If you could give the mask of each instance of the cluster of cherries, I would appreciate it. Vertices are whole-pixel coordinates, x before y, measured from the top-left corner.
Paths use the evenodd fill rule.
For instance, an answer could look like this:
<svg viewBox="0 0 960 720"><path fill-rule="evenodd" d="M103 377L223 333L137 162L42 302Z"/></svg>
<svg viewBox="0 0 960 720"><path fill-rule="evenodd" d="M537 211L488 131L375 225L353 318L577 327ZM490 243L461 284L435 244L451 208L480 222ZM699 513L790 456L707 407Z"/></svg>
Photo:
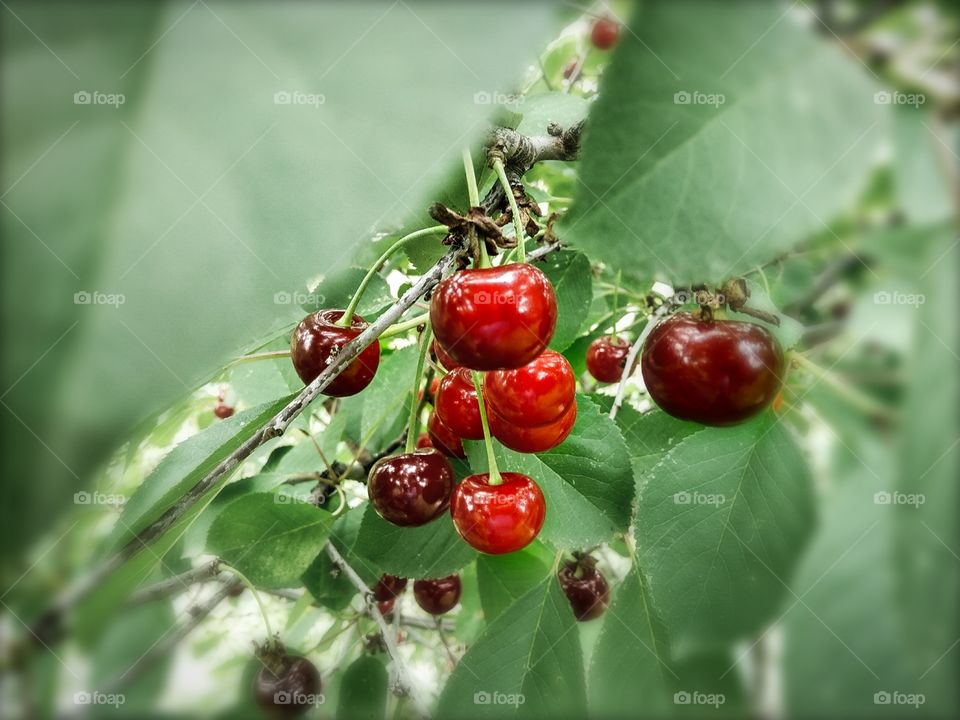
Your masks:
<svg viewBox="0 0 960 720"><path fill-rule="evenodd" d="M421 609L432 615L442 615L450 611L458 604L461 593L461 582L458 575L454 574L440 579L422 579L414 581L413 590L415 600ZM392 612L396 600L407 586L408 579L384 573L371 591L378 605L378 609L382 615L387 616Z"/></svg>

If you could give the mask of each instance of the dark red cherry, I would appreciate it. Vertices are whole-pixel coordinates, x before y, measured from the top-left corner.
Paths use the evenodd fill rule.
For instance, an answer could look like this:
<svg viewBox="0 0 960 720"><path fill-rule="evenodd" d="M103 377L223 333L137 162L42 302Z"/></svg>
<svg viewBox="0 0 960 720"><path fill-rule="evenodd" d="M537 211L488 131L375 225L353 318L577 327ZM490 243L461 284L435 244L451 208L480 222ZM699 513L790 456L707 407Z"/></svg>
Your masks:
<svg viewBox="0 0 960 720"><path fill-rule="evenodd" d="M503 483L490 486L488 473L467 476L455 489L451 503L451 513L454 525L461 537L476 550L489 554L502 554L517 551L529 544L539 533L545 519L545 500L539 486L530 478L521 473L502 473Z"/></svg>
<svg viewBox="0 0 960 720"><path fill-rule="evenodd" d="M609 587L603 575L595 566L595 562L592 557L587 556L575 561L566 562L558 571L558 578L561 588L567 597L577 621L586 621L594 619L602 615L609 604Z"/></svg>
<svg viewBox="0 0 960 720"><path fill-rule="evenodd" d="M435 615L441 615L447 612L458 604L461 592L461 582L458 575L453 575L438 579L421 579L414 582L413 591L416 602L426 612Z"/></svg>
<svg viewBox="0 0 960 720"><path fill-rule="evenodd" d="M548 349L531 362L521 368L490 372L485 375L483 390L489 413L496 413L503 421L524 426L537 426L555 422L561 418L575 401L576 379L571 366L564 356Z"/></svg>
<svg viewBox="0 0 960 720"><path fill-rule="evenodd" d="M518 452L527 453L535 453L544 452L561 444L569 435L575 423L577 410L576 403L572 403L568 409L560 419L553 423L532 427L526 427L505 421L496 414L492 414L488 417L491 433L497 440L507 447Z"/></svg>
<svg viewBox="0 0 960 720"><path fill-rule="evenodd" d="M617 42L619 37L620 29L619 23L610 18L600 18L594 24L591 30L591 41L594 47L601 50L610 50Z"/></svg>
<svg viewBox="0 0 960 720"><path fill-rule="evenodd" d="M484 438L477 396L470 370L461 367L449 372L440 382L435 401L435 412L440 421L453 433L462 439L478 440Z"/></svg>
<svg viewBox="0 0 960 720"><path fill-rule="evenodd" d="M383 574L372 590L373 598L379 602L385 602L393 599L400 595L407 585L408 579L388 574Z"/></svg>
<svg viewBox="0 0 960 720"><path fill-rule="evenodd" d="M504 266L459 271L439 284L433 294L430 315L438 344L456 362L468 368L486 370L517 368L530 362L546 349L554 333L557 317L557 305L553 287L542 271L526 263L515 263Z"/></svg>
<svg viewBox="0 0 960 720"><path fill-rule="evenodd" d="M379 601L377 604L378 610L383 617L388 618L391 614L395 604L395 598L390 598L384 601Z"/></svg>
<svg viewBox="0 0 960 720"><path fill-rule="evenodd" d="M586 367L591 376L599 382L606 383L618 383L621 379L630 349L630 344L620 336L615 340L611 337L605 336L595 339L589 346L586 356Z"/></svg>
<svg viewBox="0 0 960 720"><path fill-rule="evenodd" d="M466 455L461 438L454 433L441 421L435 412L430 414L427 425L429 439L433 447L439 450L445 455L462 459L466 457Z"/></svg>
<svg viewBox="0 0 960 720"><path fill-rule="evenodd" d="M430 522L443 513L448 506L455 479L453 470L445 456L436 449L421 449L410 453L381 459L374 464L368 476L368 492L371 503L379 514L386 520L398 526L418 526Z"/></svg>
<svg viewBox="0 0 960 720"><path fill-rule="evenodd" d="M434 356L441 366L448 372L462 366L449 356L437 342L435 338L430 345Z"/></svg>
<svg viewBox="0 0 960 720"><path fill-rule="evenodd" d="M641 366L644 382L652 400L667 413L678 418L716 426L738 423L756 415L771 404L780 388L785 368L784 355L775 337L760 325L741 321L703 319L690 313L680 313L660 323L651 333L644 345Z"/></svg>
<svg viewBox="0 0 960 720"><path fill-rule="evenodd" d="M235 412L234 408L222 402L218 402L213 409L215 416L221 419L226 419L232 416Z"/></svg>
<svg viewBox="0 0 960 720"><path fill-rule="evenodd" d="M368 325L360 316L354 315L352 323L349 327L342 327L336 324L343 315L343 310L321 310L305 317L294 331L291 340L291 356L295 370L305 384L312 382L335 358L341 348L360 334ZM363 390L372 380L376 373L380 358L380 345L375 341L369 346L341 372L336 377L323 391L325 395L337 397L350 396Z"/></svg>
<svg viewBox="0 0 960 720"><path fill-rule="evenodd" d="M317 668L306 658L287 655L278 655L261 658L263 665L254 678L254 694L257 704L271 716L284 717L294 717L302 715L324 701L320 695L322 687L321 678Z"/></svg>

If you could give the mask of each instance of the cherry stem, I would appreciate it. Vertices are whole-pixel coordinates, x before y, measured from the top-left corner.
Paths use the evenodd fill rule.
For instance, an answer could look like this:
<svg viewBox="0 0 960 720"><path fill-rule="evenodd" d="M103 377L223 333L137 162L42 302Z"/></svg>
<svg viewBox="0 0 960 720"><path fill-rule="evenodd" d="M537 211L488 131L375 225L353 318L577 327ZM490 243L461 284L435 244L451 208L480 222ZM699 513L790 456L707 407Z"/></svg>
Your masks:
<svg viewBox="0 0 960 720"><path fill-rule="evenodd" d="M429 321L429 313L423 313L407 320L395 324L391 326L380 335L381 338L387 338L404 333L409 330L417 327Z"/></svg>
<svg viewBox="0 0 960 720"><path fill-rule="evenodd" d="M233 359L230 363L231 365L246 362L260 361L261 360L282 358L290 356L290 350L280 350L278 351L268 351L241 356Z"/></svg>
<svg viewBox="0 0 960 720"><path fill-rule="evenodd" d="M469 148L464 148L462 152L462 156L468 191L468 198L471 208L480 206L479 192L471 154ZM471 226L468 231L470 242L477 245L479 254L475 265L479 268L488 268L492 266L486 247L485 240L476 238L476 229Z"/></svg>
<svg viewBox="0 0 960 720"><path fill-rule="evenodd" d="M792 352L789 357L793 364L809 372L824 382L852 405L870 415L890 421L896 420L897 415L887 407L849 384L845 380L829 369L822 367L799 353Z"/></svg>
<svg viewBox="0 0 960 720"><path fill-rule="evenodd" d="M618 299L621 281L621 270L618 270L617 273L613 296L613 312L615 317L617 311ZM614 343L618 340L617 331L617 321L615 320L612 327L611 339Z"/></svg>
<svg viewBox="0 0 960 720"><path fill-rule="evenodd" d="M526 261L525 246L526 237L515 195L506 173L502 159L498 157L493 159L493 167L505 192L511 211L517 243L518 261L522 263Z"/></svg>
<svg viewBox="0 0 960 720"><path fill-rule="evenodd" d="M488 423L486 409L482 391L482 374L477 371L471 371L472 378L477 396L479 410L488 462L488 485L498 485L503 483L503 479L499 471L494 450Z"/></svg>
<svg viewBox="0 0 960 720"><path fill-rule="evenodd" d="M399 239L386 249L368 271L360 283L343 315L336 324L342 327L348 327L352 324L352 320L361 299L369 284L389 258L400 248L412 240L429 235L448 232L449 228L444 225L438 225L415 231Z"/></svg>
<svg viewBox="0 0 960 720"><path fill-rule="evenodd" d="M420 401L418 394L423 374L425 359L432 337L432 331L428 324L422 335L412 394L408 429L405 448L407 454L414 452L418 430L418 412Z"/></svg>
<svg viewBox="0 0 960 720"><path fill-rule="evenodd" d="M264 623L269 644L273 644L275 640L271 626L266 611L259 594L253 584L245 575L235 568L221 561L219 564L220 568L236 575L250 591L256 601Z"/></svg>

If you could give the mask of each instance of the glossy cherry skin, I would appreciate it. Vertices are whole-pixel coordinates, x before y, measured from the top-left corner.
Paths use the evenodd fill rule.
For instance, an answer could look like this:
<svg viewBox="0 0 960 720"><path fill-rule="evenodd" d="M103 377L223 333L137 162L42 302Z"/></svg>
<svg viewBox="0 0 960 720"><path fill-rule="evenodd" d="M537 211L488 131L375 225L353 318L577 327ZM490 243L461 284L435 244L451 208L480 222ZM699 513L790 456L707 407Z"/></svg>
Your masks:
<svg viewBox="0 0 960 720"><path fill-rule="evenodd" d="M447 456L463 459L466 455L461 438L458 436L440 420L435 412L430 414L427 425L428 431L428 437L432 446Z"/></svg>
<svg viewBox="0 0 960 720"><path fill-rule="evenodd" d="M528 545L537 535L542 527L545 517L545 500L539 486L530 478L521 473L501 473L503 481L500 485L489 485L489 474L477 474L467 477L455 488L451 504L451 513L454 525L461 537L476 550L489 554L503 554L517 551Z"/></svg>
<svg viewBox="0 0 960 720"><path fill-rule="evenodd" d="M360 334L369 325L359 316L355 314L350 327L342 327L335 324L343 315L343 310L321 310L305 317L294 331L291 340L291 356L295 370L305 384L312 382L334 359L341 348ZM380 348L377 341L369 346L341 372L333 380L323 391L325 395L339 397L354 395L369 385L376 373L380 358Z"/></svg>
<svg viewBox="0 0 960 720"><path fill-rule="evenodd" d="M213 407L213 412L217 418L226 419L232 416L235 412L234 408L224 403L220 402Z"/></svg>
<svg viewBox="0 0 960 720"><path fill-rule="evenodd" d="M615 46L619 38L620 30L620 24L611 18L601 18L596 21L591 30L591 42L595 48L602 50L608 50Z"/></svg>
<svg viewBox="0 0 960 720"><path fill-rule="evenodd" d="M772 402L781 386L785 365L783 352L774 336L761 326L753 323L725 320L706 320L689 313L679 313L659 324L651 333L644 346L641 365L644 382L652 400L667 413L678 418L715 426L735 424L758 414Z"/></svg>
<svg viewBox="0 0 960 720"><path fill-rule="evenodd" d="M546 349L554 333L557 317L557 305L553 287L542 271L527 263L515 263L504 266L459 271L439 284L433 294L430 313L431 321L439 345L456 362L468 368L479 370L507 369L520 367L530 362Z"/></svg>
<svg viewBox="0 0 960 720"><path fill-rule="evenodd" d="M470 369L458 368L446 374L440 382L435 401L435 412L440 421L454 434L463 439L478 440L484 438L477 396Z"/></svg>
<svg viewBox="0 0 960 720"><path fill-rule="evenodd" d="M368 492L370 500L375 509L385 520L399 526L418 526L430 522L444 512L448 506L455 479L453 470L445 456L436 449L419 449L414 452L381 459L371 468L368 478Z"/></svg>
<svg viewBox="0 0 960 720"><path fill-rule="evenodd" d="M504 421L497 414L492 414L488 417L491 433L501 444L515 451L525 453L535 453L544 452L561 444L569 435L575 423L577 410L575 402L568 409L558 421L544 425L532 427L526 427Z"/></svg>
<svg viewBox="0 0 960 720"><path fill-rule="evenodd" d="M321 677L316 667L306 658L286 655L278 660L277 674L265 664L254 677L254 696L258 705L271 716L292 717L303 715L318 703L322 687Z"/></svg>
<svg viewBox="0 0 960 720"><path fill-rule="evenodd" d="M433 615L441 615L447 612L458 604L461 593L461 582L459 576L455 574L444 578L436 579L421 579L414 582L413 591L416 602L424 611Z"/></svg>
<svg viewBox="0 0 960 720"><path fill-rule="evenodd" d="M586 367L591 376L600 383L618 383L621 379L631 345L624 339L619 337L615 340L607 335L596 339L590 345L586 354Z"/></svg>
<svg viewBox="0 0 960 720"><path fill-rule="evenodd" d="M400 595L408 583L407 579L388 574L383 574L373 589L372 592L374 599L382 603L395 598Z"/></svg>
<svg viewBox="0 0 960 720"><path fill-rule="evenodd" d="M575 401L576 378L572 368L564 355L547 349L540 356L521 368L490 372L485 375L483 387L484 397L489 412L498 414L503 421L524 426L537 426L557 422Z"/></svg>
<svg viewBox="0 0 960 720"><path fill-rule="evenodd" d="M443 368L450 371L462 366L447 354L434 338L431 344L431 349L435 358Z"/></svg>
<svg viewBox="0 0 960 720"><path fill-rule="evenodd" d="M558 572L558 578L561 588L567 597L577 621L586 621L594 619L602 615L609 604L609 587L603 575L595 566L591 558L585 558L579 563L572 561L564 564Z"/></svg>

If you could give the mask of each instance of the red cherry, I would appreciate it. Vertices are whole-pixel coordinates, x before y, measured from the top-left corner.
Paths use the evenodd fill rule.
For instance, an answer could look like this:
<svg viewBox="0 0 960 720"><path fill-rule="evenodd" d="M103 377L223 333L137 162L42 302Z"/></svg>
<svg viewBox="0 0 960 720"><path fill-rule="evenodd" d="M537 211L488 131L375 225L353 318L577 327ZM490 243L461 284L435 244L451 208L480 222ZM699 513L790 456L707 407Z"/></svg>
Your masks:
<svg viewBox="0 0 960 720"><path fill-rule="evenodd" d="M377 605L380 614L386 618L392 613L395 603L395 598L390 598L387 600L378 602Z"/></svg>
<svg viewBox="0 0 960 720"><path fill-rule="evenodd" d="M425 612L435 615L441 615L447 612L457 605L461 592L461 582L459 576L455 574L444 578L415 580L413 588L414 596L417 603Z"/></svg>
<svg viewBox="0 0 960 720"><path fill-rule="evenodd" d="M379 514L386 520L398 526L418 526L430 522L440 515L448 506L455 479L452 467L442 453L434 449L421 449L414 452L381 459L374 464L370 471L368 479L368 492L371 503Z"/></svg>
<svg viewBox="0 0 960 720"><path fill-rule="evenodd" d="M532 427L526 427L507 422L495 414L491 414L488 418L491 434L505 446L515 451L523 453L535 453L544 452L561 444L569 435L575 423L577 410L575 402L568 409L558 421L544 425Z"/></svg>
<svg viewBox="0 0 960 720"><path fill-rule="evenodd" d="M784 356L777 339L763 327L753 323L725 320L706 320L689 313L679 313L659 324L651 333L644 346L641 367L647 391L658 406L672 416L705 424L721 426L741 422L759 413L772 402L780 388L785 367Z"/></svg>
<svg viewBox="0 0 960 720"><path fill-rule="evenodd" d="M599 382L606 383L618 383L621 379L631 345L624 339L619 337L615 340L611 337L605 336L596 339L590 344L586 356L586 367L591 376Z"/></svg>
<svg viewBox="0 0 960 720"><path fill-rule="evenodd" d="M572 368L564 356L548 349L534 360L521 368L490 372L485 375L483 388L484 398L491 413L496 413L505 422L529 427L552 423L560 419L575 401L576 379Z"/></svg>
<svg viewBox="0 0 960 720"><path fill-rule="evenodd" d="M594 24L591 30L591 41L594 47L601 50L610 50L617 42L619 37L620 29L619 23L610 18L600 18Z"/></svg>
<svg viewBox="0 0 960 720"><path fill-rule="evenodd" d="M463 459L466 455L461 438L458 436L440 420L435 412L430 414L427 425L428 431L428 436L432 446L439 450L447 456Z"/></svg>
<svg viewBox="0 0 960 720"><path fill-rule="evenodd" d="M319 697L322 688L321 677L316 667L306 658L287 655L282 656L261 659L262 666L254 679L254 696L258 705L271 716L294 717L304 714L321 701Z"/></svg>
<svg viewBox="0 0 960 720"><path fill-rule="evenodd" d="M305 384L312 382L333 360L342 347L359 335L369 325L358 315L354 315L351 327L342 327L336 324L343 315L343 310L321 310L305 317L294 331L291 340L291 356L295 370ZM380 358L380 346L375 342L369 346L341 372L336 377L323 391L325 395L337 397L350 396L363 390L372 380L376 373Z"/></svg>
<svg viewBox="0 0 960 720"><path fill-rule="evenodd" d="M558 572L558 578L561 588L567 597L577 621L586 621L594 619L602 615L609 604L609 587L602 573L596 569L594 559L588 556L576 561L567 562Z"/></svg>
<svg viewBox="0 0 960 720"><path fill-rule="evenodd" d="M215 405L213 409L215 416L221 419L226 419L232 416L235 412L234 408L221 402Z"/></svg>
<svg viewBox="0 0 960 720"><path fill-rule="evenodd" d="M521 473L502 473L503 484L489 485L489 474L477 474L467 477L455 488L451 504L451 515L457 531L466 542L478 551L490 554L502 554L517 551L529 544L539 533L545 519L545 500L540 488L532 479Z"/></svg>
<svg viewBox="0 0 960 720"><path fill-rule="evenodd" d="M431 348L434 355L439 364L446 370L451 371L462 366L458 363L446 353L436 340L435 338L431 344Z"/></svg>
<svg viewBox="0 0 960 720"><path fill-rule="evenodd" d="M381 603L395 598L400 595L407 585L408 579L388 574L383 574L373 589L372 592L374 599Z"/></svg>
<svg viewBox="0 0 960 720"><path fill-rule="evenodd" d="M438 418L450 431L462 439L478 440L484 438L477 396L470 369L459 368L450 372L442 379L436 396L435 411Z"/></svg>
<svg viewBox="0 0 960 720"><path fill-rule="evenodd" d="M432 448L433 445L429 436L427 433L421 433L418 437L416 443L416 448L421 449L428 448Z"/></svg>
<svg viewBox="0 0 960 720"><path fill-rule="evenodd" d="M529 264L514 263L504 266L459 271L439 284L433 294L430 315L437 342L452 359L466 367L478 370L490 370L516 368L527 364L545 350L554 333L557 317L557 305L553 287L543 272Z"/></svg>

